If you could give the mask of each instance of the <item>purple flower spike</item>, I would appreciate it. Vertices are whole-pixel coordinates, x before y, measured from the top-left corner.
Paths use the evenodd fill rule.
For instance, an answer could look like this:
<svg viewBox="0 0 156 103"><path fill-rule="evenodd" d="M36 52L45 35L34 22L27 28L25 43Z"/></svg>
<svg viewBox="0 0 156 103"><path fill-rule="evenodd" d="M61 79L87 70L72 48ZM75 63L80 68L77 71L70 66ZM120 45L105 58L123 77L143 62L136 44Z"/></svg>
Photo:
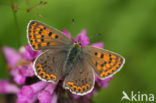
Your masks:
<svg viewBox="0 0 156 103"><path fill-rule="evenodd" d="M16 103L35 103L36 99L37 101L37 96L36 95L34 96L30 99L25 96L22 95L21 90L19 93L18 91Z"/></svg>
<svg viewBox="0 0 156 103"><path fill-rule="evenodd" d="M33 63L31 63L27 66L24 66L23 71L23 75L26 77L30 77L34 76L33 65Z"/></svg>
<svg viewBox="0 0 156 103"><path fill-rule="evenodd" d="M81 96L73 94L73 96L76 100L77 99Z"/></svg>
<svg viewBox="0 0 156 103"><path fill-rule="evenodd" d="M16 85L12 84L10 84L8 80L0 80L0 93L16 93L20 90L19 89Z"/></svg>
<svg viewBox="0 0 156 103"><path fill-rule="evenodd" d="M13 68L16 64L21 58L20 53L19 53L15 50L11 48L7 47L3 47L3 52L10 67Z"/></svg>
<svg viewBox="0 0 156 103"><path fill-rule="evenodd" d="M100 43L96 43L92 44L92 46L100 48L103 48L104 47L104 43L102 42L98 42Z"/></svg>
<svg viewBox="0 0 156 103"><path fill-rule="evenodd" d="M33 98L34 95L41 90L47 85L47 82L43 82L42 81L38 82L32 85L28 86L23 86L21 90L21 94L24 96L25 96L30 99Z"/></svg>
<svg viewBox="0 0 156 103"><path fill-rule="evenodd" d="M52 96L51 103L57 103L57 100L58 98L55 92Z"/></svg>
<svg viewBox="0 0 156 103"><path fill-rule="evenodd" d="M62 30L62 31L68 38L72 39L72 38L69 32L65 29Z"/></svg>
<svg viewBox="0 0 156 103"><path fill-rule="evenodd" d="M38 98L40 102L41 103L50 103L51 101L51 94L47 91L43 90L45 91L43 91L38 94Z"/></svg>
<svg viewBox="0 0 156 103"><path fill-rule="evenodd" d="M51 97L53 96L51 96L56 86L56 85L52 83L48 83L50 84L42 91L38 94L38 98L40 102L41 103L51 103L52 98Z"/></svg>
<svg viewBox="0 0 156 103"><path fill-rule="evenodd" d="M90 42L88 36L86 35L87 31L84 29L80 32L82 33L77 34L79 35L74 39L75 43L76 41L80 41L82 46L88 45Z"/></svg>
<svg viewBox="0 0 156 103"><path fill-rule="evenodd" d="M27 45L25 46L24 59L29 60L34 60L41 52L36 51L32 50L33 49L29 46L31 45Z"/></svg>
<svg viewBox="0 0 156 103"><path fill-rule="evenodd" d="M11 70L11 75L15 78L13 78L16 83L19 84L24 84L26 79L24 75L22 74L23 68L21 67L17 67L19 68L15 68Z"/></svg>
<svg viewBox="0 0 156 103"><path fill-rule="evenodd" d="M11 71L11 75L15 78L13 78L16 83L19 84L24 84L26 79L26 77L30 77L34 76L34 72L32 68L33 68L33 63L28 64L30 65L24 66L20 66L16 68L13 68Z"/></svg>
<svg viewBox="0 0 156 103"><path fill-rule="evenodd" d="M107 88L109 84L109 82L112 78L113 80L113 76L105 79L103 80L99 79L96 75L95 78L95 79L99 86L103 88Z"/></svg>

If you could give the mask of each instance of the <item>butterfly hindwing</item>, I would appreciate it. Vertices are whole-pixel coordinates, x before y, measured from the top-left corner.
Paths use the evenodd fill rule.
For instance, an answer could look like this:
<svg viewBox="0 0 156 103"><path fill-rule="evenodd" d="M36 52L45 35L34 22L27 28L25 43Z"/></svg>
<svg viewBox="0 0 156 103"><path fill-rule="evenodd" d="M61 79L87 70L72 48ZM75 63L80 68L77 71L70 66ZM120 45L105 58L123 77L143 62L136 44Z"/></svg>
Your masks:
<svg viewBox="0 0 156 103"><path fill-rule="evenodd" d="M28 25L27 30L28 40L34 50L43 50L56 47L62 47L72 43L72 41L62 33L62 32L51 27L38 21L30 21L30 23Z"/></svg>
<svg viewBox="0 0 156 103"><path fill-rule="evenodd" d="M39 76L37 77L44 81L53 82L55 82L53 83L60 81L58 80L62 77L61 73L63 66L64 63L66 58L67 54L65 51L57 50L50 50L52 49L48 50L42 53L35 61L34 65L34 69L36 76Z"/></svg>
<svg viewBox="0 0 156 103"><path fill-rule="evenodd" d="M94 47L90 46L87 46L83 48L83 50L86 54L88 56L88 60L90 64L91 64L99 78L103 79L111 76L121 69L122 65L123 67L124 61L125 61L123 57L118 54L114 53L110 51Z"/></svg>
<svg viewBox="0 0 156 103"><path fill-rule="evenodd" d="M66 76L64 81L63 86L65 89L69 89L72 93L79 95L84 95L92 91L92 90L94 86L94 81L95 83L93 70L90 65L91 64L87 64L84 59L78 59L80 60L76 60L71 67L71 69L70 73Z"/></svg>

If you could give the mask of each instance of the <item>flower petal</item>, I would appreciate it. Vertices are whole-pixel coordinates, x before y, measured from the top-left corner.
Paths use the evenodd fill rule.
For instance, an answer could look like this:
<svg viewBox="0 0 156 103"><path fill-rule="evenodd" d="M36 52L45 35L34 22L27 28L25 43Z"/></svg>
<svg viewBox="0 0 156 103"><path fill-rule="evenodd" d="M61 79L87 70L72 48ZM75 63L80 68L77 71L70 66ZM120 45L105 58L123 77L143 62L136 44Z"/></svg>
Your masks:
<svg viewBox="0 0 156 103"><path fill-rule="evenodd" d="M33 63L31 63L27 66L23 66L23 72L25 73L23 73L26 77L30 77L34 76ZM24 67L25 67L25 68L24 69Z"/></svg>
<svg viewBox="0 0 156 103"><path fill-rule="evenodd" d="M35 94L35 92L31 86L23 86L21 90L21 94L24 96L25 96L30 99L32 99L32 98Z"/></svg>
<svg viewBox="0 0 156 103"><path fill-rule="evenodd" d="M65 29L62 30L62 31L68 38L72 39L72 38L69 32Z"/></svg>
<svg viewBox="0 0 156 103"><path fill-rule="evenodd" d="M21 92L22 95L25 96L30 99L34 97L33 96L44 88L44 87L49 83L45 82L39 81L41 82L38 82L34 84L27 86L26 85L22 87Z"/></svg>
<svg viewBox="0 0 156 103"><path fill-rule="evenodd" d="M107 88L109 84L109 82L112 78L113 80L113 76L110 77L103 80L99 79L96 75L95 78L95 79L99 86L103 88Z"/></svg>
<svg viewBox="0 0 156 103"><path fill-rule="evenodd" d="M42 91L38 94L38 98L40 102L41 103L50 103L51 99L52 101L52 96L51 96L56 86L55 84L51 83L49 83L47 87Z"/></svg>
<svg viewBox="0 0 156 103"><path fill-rule="evenodd" d="M13 68L21 58L20 53L19 53L15 50L9 47L3 47L3 52L8 63L11 68Z"/></svg>
<svg viewBox="0 0 156 103"><path fill-rule="evenodd" d="M36 99L37 101L37 96L35 94L31 99L26 97L27 96L22 95L21 91L20 90L17 94L17 98L16 103L35 103Z"/></svg>
<svg viewBox="0 0 156 103"><path fill-rule="evenodd" d="M84 29L83 29L74 40L74 42L80 41L82 46L88 45L90 42L88 36L86 35L87 31Z"/></svg>
<svg viewBox="0 0 156 103"><path fill-rule="evenodd" d="M51 103L57 103L57 99L58 99L57 95L54 93L52 96L52 98Z"/></svg>
<svg viewBox="0 0 156 103"><path fill-rule="evenodd" d="M100 48L103 48L104 47L104 43L102 42L98 42L100 43L96 43L92 44L92 46Z"/></svg>
<svg viewBox="0 0 156 103"><path fill-rule="evenodd" d="M16 85L12 84L7 80L0 80L0 93L16 93L20 90L19 89Z"/></svg>
<svg viewBox="0 0 156 103"><path fill-rule="evenodd" d="M29 46L31 45L27 45L25 46L24 59L29 60L34 60L40 53L41 55L41 52L32 50L33 49Z"/></svg>
<svg viewBox="0 0 156 103"><path fill-rule="evenodd" d="M26 79L26 78L22 73L21 75L22 71L22 68L20 67L16 68L15 68L11 70L11 75L13 76L13 80L18 84L24 84Z"/></svg>

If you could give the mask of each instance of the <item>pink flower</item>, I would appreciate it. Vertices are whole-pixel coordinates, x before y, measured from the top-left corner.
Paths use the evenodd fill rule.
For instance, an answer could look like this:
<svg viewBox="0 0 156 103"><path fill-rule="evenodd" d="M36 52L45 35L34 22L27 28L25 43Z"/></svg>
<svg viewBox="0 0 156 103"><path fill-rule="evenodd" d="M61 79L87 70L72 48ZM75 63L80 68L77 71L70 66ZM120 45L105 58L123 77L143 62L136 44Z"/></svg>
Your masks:
<svg viewBox="0 0 156 103"><path fill-rule="evenodd" d="M11 93L16 93L20 90L19 89L15 84L11 84L8 80L0 80L0 94L4 93L2 94Z"/></svg>
<svg viewBox="0 0 156 103"><path fill-rule="evenodd" d="M38 98L40 102L41 103L51 103L51 101L55 98L52 98L52 95L56 86L56 85L52 83L48 83L50 84L42 91L38 94Z"/></svg>
<svg viewBox="0 0 156 103"><path fill-rule="evenodd" d="M17 63L21 58L21 57L20 53L13 49L9 47L5 46L4 48L3 46L3 51L4 55L6 58L7 62L11 68L14 68Z"/></svg>
<svg viewBox="0 0 156 103"><path fill-rule="evenodd" d="M29 46L31 45L27 45L25 46L24 59L29 60L30 60L30 61L35 59L41 52L32 50L33 49Z"/></svg>
<svg viewBox="0 0 156 103"><path fill-rule="evenodd" d="M38 82L34 84L28 86L28 85L23 86L21 90L18 92L17 97L18 97L17 100L18 102L21 101L24 103L26 102L27 103L28 102L29 103L29 101L33 100L33 102L32 103L36 100L37 100L37 96L38 92L39 92L44 88L46 87L48 83L47 82L43 82L42 81Z"/></svg>
<svg viewBox="0 0 156 103"><path fill-rule="evenodd" d="M23 48L22 46L21 50L22 49L21 51L17 51L9 47L3 47L3 51L6 58L8 64L11 68L11 71L10 72L13 77L13 80L18 84L24 84L26 80L27 77L31 77L34 76L34 72L32 68L33 68L33 60L41 53L37 51L33 51L31 47L28 45L27 45Z"/></svg>

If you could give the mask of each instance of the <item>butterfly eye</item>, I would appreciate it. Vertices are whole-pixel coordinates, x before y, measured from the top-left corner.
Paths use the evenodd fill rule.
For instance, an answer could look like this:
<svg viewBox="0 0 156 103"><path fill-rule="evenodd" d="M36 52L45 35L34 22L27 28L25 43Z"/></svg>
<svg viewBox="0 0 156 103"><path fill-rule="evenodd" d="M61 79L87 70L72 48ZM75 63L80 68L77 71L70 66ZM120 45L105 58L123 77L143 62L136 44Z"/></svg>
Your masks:
<svg viewBox="0 0 156 103"><path fill-rule="evenodd" d="M81 45L81 42L79 41L78 40L78 44Z"/></svg>

